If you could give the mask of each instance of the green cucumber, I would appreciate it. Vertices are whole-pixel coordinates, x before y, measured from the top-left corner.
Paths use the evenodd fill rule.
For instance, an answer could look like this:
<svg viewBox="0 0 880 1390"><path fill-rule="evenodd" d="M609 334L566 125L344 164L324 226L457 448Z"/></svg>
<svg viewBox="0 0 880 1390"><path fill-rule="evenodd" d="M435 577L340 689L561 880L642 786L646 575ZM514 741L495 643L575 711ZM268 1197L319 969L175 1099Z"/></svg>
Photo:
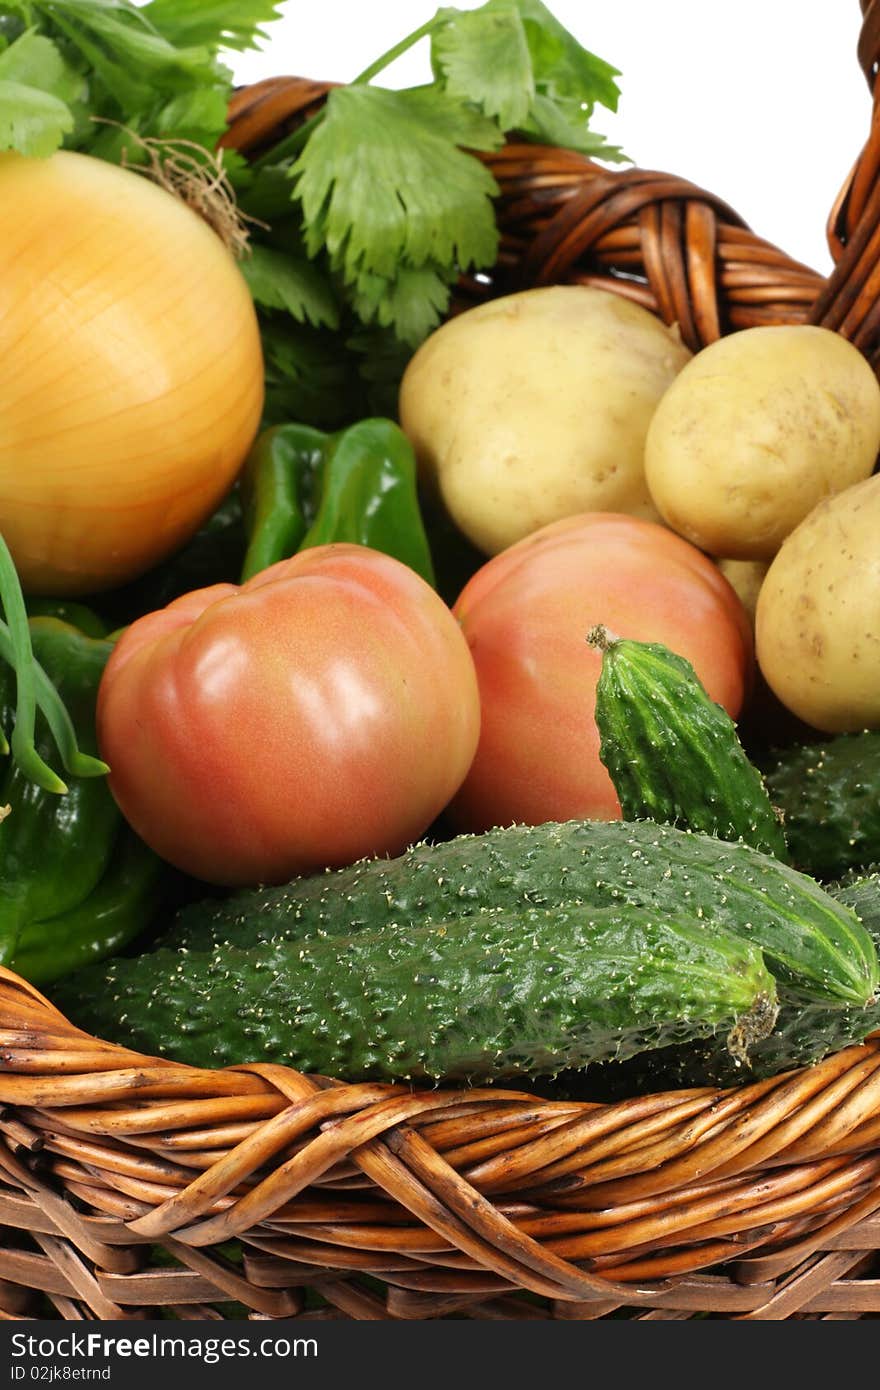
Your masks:
<svg viewBox="0 0 880 1390"><path fill-rule="evenodd" d="M762 948L775 977L808 998L863 1006L878 987L878 961L873 942L850 910L833 900L811 879L745 845L651 823L571 822L494 830L480 836L464 836L436 846L418 845L396 860L365 861L345 869L299 880L282 887L250 891L186 907L163 944L199 950L222 944L245 946L300 938L313 932L347 936L359 930L466 915L487 908L514 910L525 906L550 907L580 902L592 909L629 904L669 916L683 911L747 938Z"/></svg>
<svg viewBox="0 0 880 1390"><path fill-rule="evenodd" d="M761 1078L820 1061L823 1057L864 1039L870 1033L880 1028L880 999L862 1008L843 1008L814 1003L783 1001L773 1032L749 1049L747 1067L742 1056L735 1057L713 1040L698 1041L685 1046L665 1048L639 1059L610 1078L616 1093L706 1085L729 1085ZM838 901L855 911L880 952L880 873L874 872L866 876L849 879L828 889Z"/></svg>
<svg viewBox="0 0 880 1390"><path fill-rule="evenodd" d="M600 734L600 754L620 800L624 821L649 819L715 835L726 841L740 840L783 861L789 859L782 827L757 768L748 759L729 714L709 697L690 662L661 645L613 637L602 625L588 633L587 643L604 654L597 688L595 715Z"/></svg>
<svg viewBox="0 0 880 1390"><path fill-rule="evenodd" d="M880 732L838 735L820 744L796 746L778 753L767 774L767 785L772 801L783 813L785 833L793 862L800 868L820 878L835 879L851 868L858 868L880 859Z"/></svg>
<svg viewBox="0 0 880 1390"><path fill-rule="evenodd" d="M855 912L876 943L880 941L880 868L875 864L867 866L862 872L850 872L837 882L827 886L828 893L838 901L844 903Z"/></svg>
<svg viewBox="0 0 880 1390"><path fill-rule="evenodd" d="M415 927L404 924L349 936L321 936L244 950L219 946L211 953L159 950L138 958L119 959L80 971L56 991L56 1000L79 1026L135 1049L204 1067L267 1060L351 1080L376 1077L486 1080L582 1067L593 1061L628 1056L652 1046L724 1030L738 1053L771 1027L776 1014L774 982L757 947L707 922L680 916L667 920L645 910L568 908L478 912L465 918Z"/></svg>

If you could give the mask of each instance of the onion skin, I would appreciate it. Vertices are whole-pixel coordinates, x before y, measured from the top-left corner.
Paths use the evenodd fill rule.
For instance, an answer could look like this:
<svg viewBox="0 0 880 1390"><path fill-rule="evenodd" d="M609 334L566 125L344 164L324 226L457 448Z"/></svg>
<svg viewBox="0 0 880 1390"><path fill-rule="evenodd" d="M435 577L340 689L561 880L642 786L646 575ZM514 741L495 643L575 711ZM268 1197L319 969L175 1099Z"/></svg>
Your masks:
<svg viewBox="0 0 880 1390"><path fill-rule="evenodd" d="M220 238L188 207L147 178L88 156L61 151L45 161L0 154L0 358L4 365L0 412L0 523L26 592L68 596L114 587L144 572L184 544L230 489L256 433L263 405L263 366L256 315L246 283Z"/></svg>

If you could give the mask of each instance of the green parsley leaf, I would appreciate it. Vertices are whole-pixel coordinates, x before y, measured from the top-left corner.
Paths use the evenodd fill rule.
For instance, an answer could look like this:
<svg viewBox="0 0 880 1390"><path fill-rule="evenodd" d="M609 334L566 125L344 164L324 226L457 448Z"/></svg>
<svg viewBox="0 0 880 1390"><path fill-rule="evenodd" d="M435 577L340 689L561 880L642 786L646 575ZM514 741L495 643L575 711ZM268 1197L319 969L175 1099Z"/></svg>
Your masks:
<svg viewBox="0 0 880 1390"><path fill-rule="evenodd" d="M279 4L272 0L151 0L143 9L144 15L168 41L178 46L203 45L215 48L245 50L268 37L262 26L279 18Z"/></svg>
<svg viewBox="0 0 880 1390"><path fill-rule="evenodd" d="M358 370L366 396L369 413L396 418L400 383L405 368L412 355L412 349L401 342L398 336L391 330L371 325L360 327L348 337L346 346L358 359Z"/></svg>
<svg viewBox="0 0 880 1390"><path fill-rule="evenodd" d="M315 263L304 258L295 258L285 252L260 244L254 244L250 254L240 262L240 267L256 303L266 308L284 310L296 320L335 329L339 326L339 310L331 287Z"/></svg>
<svg viewBox="0 0 880 1390"><path fill-rule="evenodd" d="M87 85L83 76L65 60L56 43L31 29L23 33L0 54L0 79L34 87L57 97L66 104L83 98Z"/></svg>
<svg viewBox="0 0 880 1390"><path fill-rule="evenodd" d="M513 0L522 19L531 56L537 91L552 99L574 99L588 109L587 118L596 101L613 112L618 108L619 89L614 79L620 75L619 71L582 47L540 0ZM499 0L490 0L490 5L497 4Z"/></svg>
<svg viewBox="0 0 880 1390"><path fill-rule="evenodd" d="M265 364L266 396L264 418L266 424L297 420L310 423L317 428L331 430L350 423L364 413L366 402L364 389L358 375L356 358L348 348L343 334L297 324L286 314L260 312L260 322Z"/></svg>
<svg viewBox="0 0 880 1390"><path fill-rule="evenodd" d="M308 253L313 256L324 245L352 282L364 269L390 278L403 258L415 266L431 259L468 265L487 263L495 254L496 234L490 198L498 189L486 168L457 146L491 150L502 142L497 127L476 113L455 106L431 88L397 92L368 87L342 87L329 92L325 118L314 132L292 170L306 219Z"/></svg>
<svg viewBox="0 0 880 1390"><path fill-rule="evenodd" d="M210 49L197 47L178 49L154 30L136 7L111 0L35 0L34 9L45 10L47 18L93 70L95 77L119 108L120 117L130 124L133 117L156 106L157 102L200 85L213 86L222 80L223 73Z"/></svg>
<svg viewBox="0 0 880 1390"><path fill-rule="evenodd" d="M581 104L575 100L564 101L537 94L528 120L523 129L523 133L541 143L563 146L593 158L598 158L608 162L624 162L627 157L619 147L610 145L602 134L589 128Z"/></svg>
<svg viewBox="0 0 880 1390"><path fill-rule="evenodd" d="M588 51L560 24L540 0L488 0L480 9L464 12L454 9L438 10L432 40L432 63L436 77L451 96L476 103L487 115L495 116L504 130L517 130L532 138L610 160L623 159L622 152L588 127L596 102L616 110L618 98L615 69Z"/></svg>
<svg viewBox="0 0 880 1390"><path fill-rule="evenodd" d="M157 110L151 121L151 127L159 138L191 141L211 149L226 129L228 100L226 92L220 87L209 87L199 86L176 96Z"/></svg>
<svg viewBox="0 0 880 1390"><path fill-rule="evenodd" d="M504 131L517 128L525 122L531 109L535 94L531 57L524 27L514 0L502 0L499 4L485 6L473 11L441 10L436 19L442 21L432 36L432 63L435 73L442 76L448 94L463 103L472 102L488 116L496 118Z"/></svg>
<svg viewBox="0 0 880 1390"><path fill-rule="evenodd" d="M463 149L495 149L502 141L497 125L431 87L397 92L352 85L331 91L324 115L292 169L296 196L303 206L307 252L312 257L326 247L332 265L355 290L360 307L367 313L375 302L378 279L401 286L386 301L381 322L404 322L408 338L417 324L436 323L440 295L435 267L462 268L491 264L497 251L497 233L491 199L497 186L486 168Z"/></svg>
<svg viewBox="0 0 880 1390"><path fill-rule="evenodd" d="M14 150L27 156L46 157L59 148L66 132L73 128L74 118L68 106L56 96L35 87L0 79L0 150Z"/></svg>
<svg viewBox="0 0 880 1390"><path fill-rule="evenodd" d="M241 209L248 216L273 225L281 223L297 210L291 205L291 196L289 166L282 164L271 164L256 169L251 165L247 165L244 176L237 170L231 175ZM226 149L223 154L225 167L229 153Z"/></svg>
<svg viewBox="0 0 880 1390"><path fill-rule="evenodd" d="M92 12L111 12L124 13L139 22L143 22L137 6L130 0L20 0L15 7L23 12L63 10L85 16Z"/></svg>
<svg viewBox="0 0 880 1390"><path fill-rule="evenodd" d="M353 291L353 308L364 324L376 323L381 327L393 327L401 342L416 347L438 323L448 307L452 283L457 277L457 271L441 264L430 264L417 267L402 265L394 277L386 278L366 272L359 276Z"/></svg>

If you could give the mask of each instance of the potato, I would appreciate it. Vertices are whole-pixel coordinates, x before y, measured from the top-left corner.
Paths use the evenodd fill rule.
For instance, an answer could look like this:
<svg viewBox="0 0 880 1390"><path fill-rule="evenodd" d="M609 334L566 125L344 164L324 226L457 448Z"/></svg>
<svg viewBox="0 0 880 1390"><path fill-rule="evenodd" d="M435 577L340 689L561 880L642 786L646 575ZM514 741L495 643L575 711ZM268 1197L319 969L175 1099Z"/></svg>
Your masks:
<svg viewBox="0 0 880 1390"><path fill-rule="evenodd" d="M423 474L432 478L455 525L483 552L492 555L549 523L585 511L615 511L657 520L644 479L644 437L658 399L691 355L675 334L645 309L616 295L587 287L562 286L536 289L490 301L447 322L422 345L407 368L400 391L400 421L415 448Z"/></svg>
<svg viewBox="0 0 880 1390"><path fill-rule="evenodd" d="M650 425L646 448L646 478L655 503L665 521L688 540L715 555L741 559L772 559L784 540L821 499L871 475L880 445L880 386L862 353L833 331L811 326L777 326L749 329L719 340L695 356L665 394Z"/></svg>
<svg viewBox="0 0 880 1390"><path fill-rule="evenodd" d="M754 626L758 596L768 569L768 563L761 561L720 559L716 562L722 573L736 593Z"/></svg>
<svg viewBox="0 0 880 1390"><path fill-rule="evenodd" d="M756 637L758 660L767 682L785 706L813 727L826 732L855 731L880 725L880 476L876 475L820 503L784 543L768 571L758 599Z"/></svg>

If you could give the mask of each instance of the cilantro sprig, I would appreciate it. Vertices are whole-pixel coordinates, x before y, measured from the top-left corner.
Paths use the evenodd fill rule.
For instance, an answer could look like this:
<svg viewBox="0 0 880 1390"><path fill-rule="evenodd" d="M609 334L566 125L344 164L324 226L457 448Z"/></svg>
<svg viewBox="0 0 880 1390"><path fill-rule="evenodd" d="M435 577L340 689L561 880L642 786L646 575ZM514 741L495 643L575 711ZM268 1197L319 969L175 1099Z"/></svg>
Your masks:
<svg viewBox="0 0 880 1390"><path fill-rule="evenodd" d="M320 112L252 164L224 150L225 167L252 227L252 256L242 265L260 316L267 366L269 415L304 413L317 424L333 426L351 415L386 404L408 354L444 316L457 277L493 265L499 242L493 203L498 188L478 153L497 149L508 136L562 145L608 161L623 155L591 127L596 106L616 110L618 71L580 45L540 0L489 0L474 11L445 6L346 85L332 90ZM143 157L143 141L191 141L211 151L224 134L233 78L222 54L269 40L278 0L148 0L0 0L0 148L44 157L60 146L134 164ZM421 43L429 60L430 84L403 91L385 89L377 79L398 56Z"/></svg>
<svg viewBox="0 0 880 1390"><path fill-rule="evenodd" d="M0 147L42 156L61 146L117 159L124 145L118 134L120 125L143 137L191 139L212 147L224 131L233 75L218 56L222 49L246 48L267 35L263 26L278 17L278 4L260 0L154 0L142 7L125 0L7 0L0 10ZM28 86L32 95L23 104L20 86ZM20 125L25 110L26 130Z"/></svg>
<svg viewBox="0 0 880 1390"><path fill-rule="evenodd" d="M444 316L453 283L463 271L490 267L497 255L498 235L491 199L499 190L473 152L496 149L510 133L564 145L607 160L621 160L622 153L589 127L596 104L617 109L617 70L583 48L539 0L489 0L477 10L467 11L444 7L347 86L333 90L312 125L262 160L263 171L288 167L302 209L309 255L324 254L331 276L339 280L359 320L393 330L401 340L415 347ZM428 41L434 84L418 89L391 91L372 85L388 65L409 48Z"/></svg>

